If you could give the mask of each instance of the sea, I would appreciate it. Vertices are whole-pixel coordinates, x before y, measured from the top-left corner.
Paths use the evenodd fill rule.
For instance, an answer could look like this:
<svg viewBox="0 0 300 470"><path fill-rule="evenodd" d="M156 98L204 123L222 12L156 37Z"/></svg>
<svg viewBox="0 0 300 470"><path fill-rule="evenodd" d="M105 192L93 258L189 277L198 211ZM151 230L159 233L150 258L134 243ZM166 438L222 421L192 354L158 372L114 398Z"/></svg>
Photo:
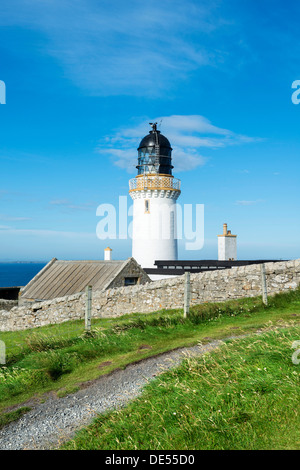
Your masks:
<svg viewBox="0 0 300 470"><path fill-rule="evenodd" d="M6 287L25 286L48 262L0 262L0 287Z"/></svg>

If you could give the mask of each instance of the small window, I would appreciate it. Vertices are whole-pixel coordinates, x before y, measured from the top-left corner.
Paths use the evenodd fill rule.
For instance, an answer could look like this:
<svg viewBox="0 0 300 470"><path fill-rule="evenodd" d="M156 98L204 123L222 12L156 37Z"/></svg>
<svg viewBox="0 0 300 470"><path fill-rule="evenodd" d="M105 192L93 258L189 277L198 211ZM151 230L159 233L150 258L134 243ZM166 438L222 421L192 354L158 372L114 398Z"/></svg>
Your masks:
<svg viewBox="0 0 300 470"><path fill-rule="evenodd" d="M150 213L150 202L149 200L145 200L145 213Z"/></svg>
<svg viewBox="0 0 300 470"><path fill-rule="evenodd" d="M137 283L139 278L137 277L125 277L124 281L124 285L126 286L130 286L138 284Z"/></svg>

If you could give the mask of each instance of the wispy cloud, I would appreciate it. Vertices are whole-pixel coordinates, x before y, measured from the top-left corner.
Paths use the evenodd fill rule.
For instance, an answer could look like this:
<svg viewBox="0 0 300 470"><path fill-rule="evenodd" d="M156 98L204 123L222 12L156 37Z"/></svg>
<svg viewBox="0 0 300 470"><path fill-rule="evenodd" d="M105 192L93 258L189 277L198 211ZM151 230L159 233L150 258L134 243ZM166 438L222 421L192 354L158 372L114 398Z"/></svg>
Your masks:
<svg viewBox="0 0 300 470"><path fill-rule="evenodd" d="M127 169L131 173L135 171L137 158L136 147L140 140L149 130L149 122L155 122L162 123L163 129L163 133L167 136L171 143L173 150L172 156L177 172L193 170L193 169L206 163L208 159L202 152L209 148L214 149L223 148L232 145L239 145L247 143L255 142L259 139L237 134L229 130L213 125L206 117L199 115L174 115L170 116L164 116L153 119L145 119L134 127L123 128L117 131L112 136L106 136L99 144L97 148L97 152L110 157L116 166Z"/></svg>
<svg viewBox="0 0 300 470"><path fill-rule="evenodd" d="M236 205L249 206L254 205L265 202L265 201L260 199L258 200L244 200L236 201L235 203Z"/></svg>
<svg viewBox="0 0 300 470"><path fill-rule="evenodd" d="M28 221L33 219L31 217L13 216L9 216L2 214L0 214L0 220L5 221Z"/></svg>
<svg viewBox="0 0 300 470"><path fill-rule="evenodd" d="M223 63L226 54L221 52L220 40L211 33L229 24L223 18L219 10L220 2L204 0L200 2L193 0L166 0L154 3L132 0L131 2L103 0L63 0L12 0L1 6L0 25L16 25L41 32L48 41L43 41L43 51L55 58L63 66L66 76L79 86L95 95L127 94L134 95L154 95L168 89L178 81L185 80L192 73L201 67Z"/></svg>
<svg viewBox="0 0 300 470"><path fill-rule="evenodd" d="M50 205L59 207L64 211L89 211L95 207L95 204L90 202L78 204L73 203L67 199L56 199L58 200L54 200L50 201Z"/></svg>
<svg viewBox="0 0 300 470"><path fill-rule="evenodd" d="M83 232L67 231L63 231L43 229L17 229L12 227L4 226L0 226L0 230L5 230L5 233L11 235L35 236L39 238L42 237L50 238L59 237L74 239L96 239L96 232L92 233L93 232Z"/></svg>

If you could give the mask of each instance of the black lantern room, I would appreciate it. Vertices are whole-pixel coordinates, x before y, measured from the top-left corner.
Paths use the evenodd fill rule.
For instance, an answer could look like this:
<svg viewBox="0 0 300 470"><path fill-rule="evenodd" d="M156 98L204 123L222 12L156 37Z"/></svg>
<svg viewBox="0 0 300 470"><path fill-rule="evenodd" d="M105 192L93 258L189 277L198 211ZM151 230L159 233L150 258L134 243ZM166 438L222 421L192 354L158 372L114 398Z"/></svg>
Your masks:
<svg viewBox="0 0 300 470"><path fill-rule="evenodd" d="M169 140L157 130L157 123L150 123L152 129L147 136L144 137L140 143L138 150L138 163L137 167L138 171L138 175L163 174L168 175L172 175L172 171L173 167L171 163L172 158L171 157L172 149Z"/></svg>

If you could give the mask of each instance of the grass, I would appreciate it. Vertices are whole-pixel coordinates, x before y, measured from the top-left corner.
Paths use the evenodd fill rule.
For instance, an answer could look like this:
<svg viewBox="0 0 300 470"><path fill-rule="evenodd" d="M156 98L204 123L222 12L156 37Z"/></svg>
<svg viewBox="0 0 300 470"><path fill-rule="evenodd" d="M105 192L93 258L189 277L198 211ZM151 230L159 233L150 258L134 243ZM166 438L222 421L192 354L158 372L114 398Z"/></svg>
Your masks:
<svg viewBox="0 0 300 470"><path fill-rule="evenodd" d="M29 407L21 407L16 410L5 413L4 412L1 416L0 414L0 429L7 425L8 424L19 419L26 413L32 409Z"/></svg>
<svg viewBox="0 0 300 470"><path fill-rule="evenodd" d="M293 364L291 358L291 343L300 336L300 327L291 327L286 329L280 329L258 336L254 336L241 340L227 342L217 350L199 358L188 359L178 368L168 371L148 385L141 396L124 409L111 412L96 419L92 425L78 433L75 439L65 444L62 449L90 450L88 449L137 450L149 449L154 450L233 450L300 449L300 415L299 411L300 391L300 367Z"/></svg>
<svg viewBox="0 0 300 470"><path fill-rule="evenodd" d="M83 322L77 321L22 331L0 333L0 339L6 343L7 361L6 366L0 368L0 410L20 404L33 397L41 397L49 391L56 391L59 397L77 391L82 382L94 379L119 367L123 367L132 362L173 349L228 336L257 330L271 321L274 325L295 320L294 315L300 315L300 289L283 294L279 294L271 298L268 307L263 306L260 298L245 299L213 304L204 304L192 307L188 318L184 320L182 310L162 311L149 314L134 314L112 319L93 319L93 335L85 335ZM144 350L143 345L148 345Z"/></svg>

